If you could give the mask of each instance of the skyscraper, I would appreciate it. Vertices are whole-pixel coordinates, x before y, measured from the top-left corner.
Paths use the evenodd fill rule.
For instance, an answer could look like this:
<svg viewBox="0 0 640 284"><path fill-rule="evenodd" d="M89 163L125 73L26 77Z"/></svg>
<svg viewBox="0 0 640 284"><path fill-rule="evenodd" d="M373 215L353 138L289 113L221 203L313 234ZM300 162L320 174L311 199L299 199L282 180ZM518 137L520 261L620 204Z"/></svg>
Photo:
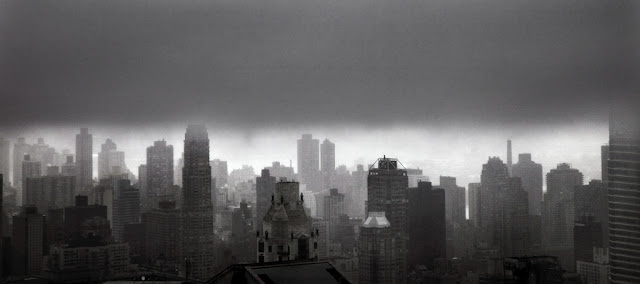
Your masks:
<svg viewBox="0 0 640 284"><path fill-rule="evenodd" d="M602 173L601 178L602 182L606 185L608 180L608 172L609 150L609 145L604 145L602 146L601 147L601 169Z"/></svg>
<svg viewBox="0 0 640 284"><path fill-rule="evenodd" d="M61 174L64 176L75 176L76 174L76 165L73 160L73 155L68 155L70 156L66 156L66 163L64 163L61 167Z"/></svg>
<svg viewBox="0 0 640 284"><path fill-rule="evenodd" d="M523 153L519 155L518 162L513 166L511 172L512 176L521 178L523 187L528 192L529 208L529 215L541 215L541 209L540 209L543 193L543 172L542 165L532 161L530 153Z"/></svg>
<svg viewBox="0 0 640 284"><path fill-rule="evenodd" d="M19 137L18 142L14 145L13 158L13 183L14 187L18 190L18 204L21 204L21 194L23 178L22 177L22 163L25 155L30 153L30 145L26 143L24 137Z"/></svg>
<svg viewBox="0 0 640 284"><path fill-rule="evenodd" d="M359 261L359 279L360 283L382 284L391 283L406 283L406 278L399 277L397 269L398 263L394 262L398 260L395 256L397 252L396 239L398 235L394 233L391 227L392 225L385 216L385 212L368 211L368 216L360 229L359 252L360 250Z"/></svg>
<svg viewBox="0 0 640 284"><path fill-rule="evenodd" d="M145 199L153 202L154 206L159 201L154 197L161 196L165 196L171 194L174 183L173 162L173 146L167 145L166 141L163 140L159 141L155 141L153 146L147 148L146 176L147 180L145 185L146 189L146 194Z"/></svg>
<svg viewBox="0 0 640 284"><path fill-rule="evenodd" d="M640 165L640 114L637 109L618 109L611 114L610 125L608 175L609 203L609 244L611 275L611 283L640 283L640 204L639 200L640 194L640 171L638 165Z"/></svg>
<svg viewBox="0 0 640 284"><path fill-rule="evenodd" d="M409 242L408 263L410 267L417 265L425 265L429 268L433 267L435 259L442 258L446 258L447 254L446 249L446 231L445 208L445 193L443 189L439 188L432 188L431 182L418 182L418 187L408 189L409 203L409 220L408 224L409 238Z"/></svg>
<svg viewBox="0 0 640 284"><path fill-rule="evenodd" d="M337 228L340 222L341 218L345 213L345 195L337 191L339 190L333 187L330 191L329 195L323 197L324 201L323 219L329 222L329 239L333 240L337 238Z"/></svg>
<svg viewBox="0 0 640 284"><path fill-rule="evenodd" d="M114 154L117 150L117 145L110 139L106 139L105 143L101 145L101 150L98 154L98 180L102 179L108 175L112 173L112 164L111 166L112 161L111 156L115 156L112 158L117 158L115 154Z"/></svg>
<svg viewBox="0 0 640 284"><path fill-rule="evenodd" d="M335 186L332 180L336 170L335 159L335 144L327 139L326 138L320 146L320 161L321 165L320 169L322 174L323 188L324 189Z"/></svg>
<svg viewBox="0 0 640 284"><path fill-rule="evenodd" d="M307 188L315 192L321 190L318 180L319 172L319 139L313 139L311 134L303 134L301 139L297 140L298 175L301 182L307 185Z"/></svg>
<svg viewBox="0 0 640 284"><path fill-rule="evenodd" d="M168 270L175 270L178 266L178 239L179 211L176 207L175 201L163 200L149 212L142 214L142 222L145 227L145 237L146 253L150 261L152 266L161 267Z"/></svg>
<svg viewBox="0 0 640 284"><path fill-rule="evenodd" d="M10 141L0 137L0 175L4 176L5 178L4 182L9 183L10 164L11 160L10 153Z"/></svg>
<svg viewBox="0 0 640 284"><path fill-rule="evenodd" d="M256 223L255 221L257 230L262 230L263 219L271 205L272 197L274 195L275 191L276 178L270 175L270 171L266 169L263 169L260 176L256 178Z"/></svg>
<svg viewBox="0 0 640 284"><path fill-rule="evenodd" d="M512 144L511 140L508 140L507 143L507 164L509 175L511 175L512 171Z"/></svg>
<svg viewBox="0 0 640 284"><path fill-rule="evenodd" d="M79 192L89 191L91 189L93 182L93 142L92 135L88 133L88 128L81 128L80 134L76 135L76 170L77 172L76 177L78 181L76 183Z"/></svg>
<svg viewBox="0 0 640 284"><path fill-rule="evenodd" d="M476 226L478 226L479 210L478 211L479 205L479 191L481 187L481 183L468 183L468 202L469 220Z"/></svg>
<svg viewBox="0 0 640 284"><path fill-rule="evenodd" d="M392 281L396 283L405 283L407 278L408 228L408 179L406 170L398 168L402 165L395 159L383 157L379 159L370 167L367 182L368 193L367 210L367 217L369 212L385 212L386 219L389 221L394 240L394 247L393 270Z"/></svg>
<svg viewBox="0 0 640 284"><path fill-rule="evenodd" d="M181 274L188 278L204 280L214 275L214 219L215 213L211 198L211 168L209 164L209 140L207 131L204 125L189 125L186 131L184 143L184 165L182 173L183 181L181 216L180 229L180 260L186 262L181 265Z"/></svg>
<svg viewBox="0 0 640 284"><path fill-rule="evenodd" d="M583 185L583 176L581 172L576 169L572 168L570 164L565 163L561 163L547 174L547 190L544 194L544 200L542 206L542 246L546 253L559 256L561 262L565 268L572 270L576 267L573 258L573 227L575 219L575 192L577 187Z"/></svg>
<svg viewBox="0 0 640 284"><path fill-rule="evenodd" d="M457 224L462 224L466 219L465 188L458 186L455 177L444 176L440 176L440 183L439 187L444 189L445 194L446 210L446 215L447 223L452 225Z"/></svg>

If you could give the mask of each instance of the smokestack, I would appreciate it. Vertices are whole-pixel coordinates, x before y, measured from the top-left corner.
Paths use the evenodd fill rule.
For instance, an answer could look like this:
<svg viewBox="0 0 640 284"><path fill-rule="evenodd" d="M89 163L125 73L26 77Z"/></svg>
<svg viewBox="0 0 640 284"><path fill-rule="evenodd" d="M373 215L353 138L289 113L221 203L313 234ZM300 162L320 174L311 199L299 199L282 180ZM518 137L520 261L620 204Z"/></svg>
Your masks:
<svg viewBox="0 0 640 284"><path fill-rule="evenodd" d="M510 177L512 173L512 145L511 140L507 140L507 163L509 175Z"/></svg>

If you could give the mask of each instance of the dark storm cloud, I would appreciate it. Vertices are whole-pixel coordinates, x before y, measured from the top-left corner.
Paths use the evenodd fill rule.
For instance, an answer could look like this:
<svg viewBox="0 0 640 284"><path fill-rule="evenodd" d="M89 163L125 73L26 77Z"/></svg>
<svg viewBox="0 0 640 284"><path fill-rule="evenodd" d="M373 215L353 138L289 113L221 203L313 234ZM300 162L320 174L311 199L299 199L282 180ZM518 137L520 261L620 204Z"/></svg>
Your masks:
<svg viewBox="0 0 640 284"><path fill-rule="evenodd" d="M610 101L637 103L630 95L633 62L634 9L629 4L615 1L496 1L456 0L451 1L331 0L266 0L166 1L1 1L0 6L0 125L9 126L54 123L142 123L204 119L245 127L260 125L353 123L358 124L436 123L444 121L519 122L550 122L600 118Z"/></svg>

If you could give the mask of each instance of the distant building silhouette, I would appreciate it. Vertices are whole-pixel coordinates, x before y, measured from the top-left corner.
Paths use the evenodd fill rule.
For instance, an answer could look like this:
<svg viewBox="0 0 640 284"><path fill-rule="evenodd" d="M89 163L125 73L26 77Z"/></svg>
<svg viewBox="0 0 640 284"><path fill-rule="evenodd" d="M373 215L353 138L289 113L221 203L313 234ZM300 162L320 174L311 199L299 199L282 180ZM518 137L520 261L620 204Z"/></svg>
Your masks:
<svg viewBox="0 0 640 284"><path fill-rule="evenodd" d="M282 180L280 179L284 179L288 181L292 181L294 179L295 175L293 167L289 166L282 165L280 162L274 161L276 162L272 162L272 166L264 168L269 171L271 176L275 177L277 182Z"/></svg>
<svg viewBox="0 0 640 284"><path fill-rule="evenodd" d="M640 234L640 203L638 199L640 195L640 172L638 168L640 161L640 114L636 108L629 107L617 109L611 113L609 131L608 189L609 197L609 248L611 272L611 283L640 283L640 278Z"/></svg>
<svg viewBox="0 0 640 284"><path fill-rule="evenodd" d="M64 176L71 176L75 177L76 173L76 164L75 164L73 159L73 155L68 155L70 156L66 156L66 161L61 167L61 174Z"/></svg>
<svg viewBox="0 0 640 284"><path fill-rule="evenodd" d="M443 188L433 188L430 182L419 182L417 187L408 189L409 208L408 215L409 220L408 227L409 237L408 248L408 265L413 268L417 265L424 265L428 267L433 267L435 259L443 258L447 258L446 245L445 193Z"/></svg>
<svg viewBox="0 0 640 284"><path fill-rule="evenodd" d="M327 139L326 138L320 146L320 161L321 165L320 170L322 174L323 178L323 187L326 188L333 186L332 181L332 177L335 173L336 169L335 156L335 144Z"/></svg>
<svg viewBox="0 0 640 284"><path fill-rule="evenodd" d="M215 179L215 187L217 188L221 188L228 184L228 177L229 175L228 170L227 161L222 161L218 159L215 159L210 162L212 173L212 178Z"/></svg>
<svg viewBox="0 0 640 284"><path fill-rule="evenodd" d="M507 166L510 177L512 173L512 142L511 140L507 140Z"/></svg>
<svg viewBox="0 0 640 284"><path fill-rule="evenodd" d="M81 128L80 134L76 135L76 174L77 181L76 183L80 192L90 191L93 183L93 140L92 135L88 133L88 128Z"/></svg>
<svg viewBox="0 0 640 284"><path fill-rule="evenodd" d="M17 200L18 205L22 205L22 185L23 181L22 172L22 163L24 160L24 156L30 153L30 149L31 145L27 144L24 137L19 137L17 142L14 146L13 153L13 186L17 189L18 193Z"/></svg>
<svg viewBox="0 0 640 284"><path fill-rule="evenodd" d="M76 191L76 180L74 176L63 176L58 174L38 177L29 177L25 179L24 189L25 195L25 204L33 205L37 207L40 212L45 212L49 209L60 208L73 205Z"/></svg>
<svg viewBox="0 0 640 284"><path fill-rule="evenodd" d="M9 184L10 180L10 170L11 160L10 151L11 145L10 141L0 137L0 175L4 176L4 182L8 184Z"/></svg>
<svg viewBox="0 0 640 284"><path fill-rule="evenodd" d="M529 208L529 215L541 215L541 205L543 193L543 170L542 165L532 161L530 153L519 154L518 162L512 167L512 176L521 178L523 187L528 192Z"/></svg>
<svg viewBox="0 0 640 284"><path fill-rule="evenodd" d="M24 158L22 162L21 174L22 180L21 182L22 186L21 196L20 200L22 200L22 205L27 205L28 203L26 186L25 186L27 178L40 177L41 175L41 162L32 160L30 155L24 155Z"/></svg>
<svg viewBox="0 0 640 284"><path fill-rule="evenodd" d="M304 206L305 200L304 195L300 194L298 182L277 182L275 188L275 195L272 196L271 206L264 217L262 230L257 231L256 244L257 242L257 251L256 258L259 263L265 262L318 259L318 233L312 226L312 220L307 214Z"/></svg>
<svg viewBox="0 0 640 284"><path fill-rule="evenodd" d="M301 182L307 185L307 188L315 192L321 190L321 186L319 180L320 169L319 168L320 161L319 148L319 139L313 139L311 134L303 134L301 139L297 140L297 155L298 175Z"/></svg>
<svg viewBox="0 0 640 284"><path fill-rule="evenodd" d="M188 278L204 280L214 275L214 218L215 214L211 192L212 188L211 175L211 168L209 164L209 140L206 128L202 125L189 125L186 131L184 143L184 167L182 173L183 182L179 248L180 260L186 261L181 266L181 273Z"/></svg>

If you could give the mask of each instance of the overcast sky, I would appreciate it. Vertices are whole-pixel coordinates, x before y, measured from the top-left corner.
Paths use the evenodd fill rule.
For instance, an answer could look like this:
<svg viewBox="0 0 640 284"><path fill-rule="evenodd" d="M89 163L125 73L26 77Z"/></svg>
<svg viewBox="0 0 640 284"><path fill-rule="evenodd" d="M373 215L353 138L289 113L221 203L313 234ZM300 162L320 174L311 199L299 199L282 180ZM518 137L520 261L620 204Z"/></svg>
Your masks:
<svg viewBox="0 0 640 284"><path fill-rule="evenodd" d="M79 127L92 127L96 152L107 137L112 137L127 154L132 171L144 160L144 149L156 139L167 138L181 153L183 132L188 123L203 122L209 126L213 156L228 159L232 168L248 163L259 169L274 160L295 161L295 141L304 131L336 141L338 163L371 162L383 154L399 157L408 166L420 166L432 179L440 174L457 175L463 182L474 182L488 156L503 155L507 138L514 139L514 152L533 152L533 158L544 163L545 171L558 162L570 162L588 172L587 176L599 179L599 146L607 141L607 110L611 103L639 104L636 86L638 7L631 1L570 0L566 1L448 0L342 0L92 1L6 1L0 1L0 135L14 139L19 133L32 139L42 136L53 144L73 149L73 136Z"/></svg>

